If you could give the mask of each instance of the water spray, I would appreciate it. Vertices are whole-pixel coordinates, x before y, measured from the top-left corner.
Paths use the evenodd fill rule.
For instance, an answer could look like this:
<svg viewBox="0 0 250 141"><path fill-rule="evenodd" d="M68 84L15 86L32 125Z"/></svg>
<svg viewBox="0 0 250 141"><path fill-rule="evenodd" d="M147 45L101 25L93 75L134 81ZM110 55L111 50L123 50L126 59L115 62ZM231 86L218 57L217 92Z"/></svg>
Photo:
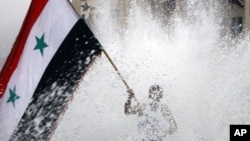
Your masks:
<svg viewBox="0 0 250 141"><path fill-rule="evenodd" d="M104 48L103 51L108 60L111 64L115 70L117 74L118 74L122 81L125 86L126 86L127 90L128 92L128 90L132 90L129 86L128 84L123 77L118 69L115 64L112 60ZM136 104L139 104L139 102L136 97L137 96L133 95L134 100L138 103Z"/></svg>

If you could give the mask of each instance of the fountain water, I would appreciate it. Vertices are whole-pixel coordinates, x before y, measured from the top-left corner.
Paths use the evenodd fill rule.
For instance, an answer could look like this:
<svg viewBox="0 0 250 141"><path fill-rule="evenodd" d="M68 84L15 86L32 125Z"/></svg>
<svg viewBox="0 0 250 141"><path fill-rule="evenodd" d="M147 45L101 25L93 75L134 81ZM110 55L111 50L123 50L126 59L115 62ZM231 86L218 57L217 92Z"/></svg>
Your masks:
<svg viewBox="0 0 250 141"><path fill-rule="evenodd" d="M156 16L152 15L151 8L139 6L137 2L131 1L131 6L128 13L126 29L120 29L121 25L113 20L110 11L110 0L103 2L100 6L100 15L95 20L95 24L91 26L97 37L108 52L126 80L134 90L138 99L142 102L146 101L149 86L156 83L162 86L164 90L163 102L169 106L178 124L178 130L172 135L167 137L166 140L175 141L214 141L229 140L229 124L249 124L250 114L250 56L250 43L249 36L245 36L240 38L233 38L220 33L226 28L221 24L222 18L227 18L223 7L224 5L213 0L203 3L198 0L187 0L183 7L169 18L169 23L165 26L159 22ZM123 110L124 103L127 97L126 89L105 57L106 56L102 56L91 69L88 74L84 79L74 99L64 117L60 123L52 139L53 141L68 140L119 141L130 140L135 140L137 132L137 118L125 116Z"/></svg>
<svg viewBox="0 0 250 141"><path fill-rule="evenodd" d="M232 38L225 29L228 29L222 24L223 19L227 19L227 12L224 5L215 1L209 1L202 3L196 0L189 0L169 18L168 25L161 24L155 15L152 15L151 9L145 5L145 7L139 6L137 1L131 1L131 6L128 13L126 30L121 30L119 23L114 22L110 13L109 8L110 1L105 2L105 6L101 8L101 13L105 13L97 19L93 28L98 38L113 58L121 72L132 87L140 101L145 101L147 96L147 89L152 84L157 83L163 86L165 95L164 94L165 101L169 106L173 113L178 125L178 129L176 133L166 138L166 140L181 141L185 140L192 141L214 141L229 140L229 124L249 124L250 114L249 110L250 96L249 92L250 80L250 66L249 49L250 41L248 37L237 38ZM86 138L90 140L134 140L136 133L136 117L126 117L123 113L123 105L126 99L126 90L114 72L103 55L82 86L77 97L82 97L83 102L72 102L77 107L72 107L63 125L71 124L73 111L82 113L81 120L79 120L82 125L77 124L74 129L79 130L74 133L70 127L68 136L75 134L79 138ZM79 111L73 108L79 107ZM62 134L57 134L58 138Z"/></svg>
<svg viewBox="0 0 250 141"><path fill-rule="evenodd" d="M100 12L103 15L96 19L95 23L92 27L104 47L110 54L123 75L135 91L138 98L141 102L146 100L148 87L152 84L157 83L163 86L165 95L164 100L169 106L173 113L178 125L178 129L176 133L166 138L166 140L181 141L185 140L192 141L214 141L229 140L229 124L249 124L250 114L249 110L250 96L249 92L250 80L250 66L249 49L250 41L248 37L237 38L232 38L228 33L225 26L222 21L227 18L227 12L224 5L216 1L209 1L202 3L196 0L188 0L181 9L177 8L175 13L165 21L170 21L165 25L160 23L156 16L152 14L151 9L146 5L143 7L138 5L138 1L131 1L127 19L126 30L121 30L121 25L113 20L109 9L110 1L104 2ZM55 140L61 140L67 136L70 140L74 134L77 139L100 140L135 140L137 131L136 128L136 117L126 117L123 113L123 105L127 97L126 90L104 56L97 63L86 79L83 83L76 98L59 128L58 132L55 136ZM64 136L61 133L65 131L72 132ZM72 121L78 121L74 127L72 128ZM61 126L69 126L68 130ZM82 99L77 102L78 98ZM73 132L72 129L78 130Z"/></svg>

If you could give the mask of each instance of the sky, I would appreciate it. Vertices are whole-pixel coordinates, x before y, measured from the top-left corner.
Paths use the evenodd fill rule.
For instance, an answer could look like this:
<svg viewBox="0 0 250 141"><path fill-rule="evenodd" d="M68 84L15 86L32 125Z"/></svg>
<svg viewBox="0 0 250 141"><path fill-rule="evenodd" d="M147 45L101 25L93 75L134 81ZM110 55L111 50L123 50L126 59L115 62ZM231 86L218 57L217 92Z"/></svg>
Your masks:
<svg viewBox="0 0 250 141"><path fill-rule="evenodd" d="M30 0L24 0L26 1L20 0L1 0L0 3L0 20L1 18L0 27L0 69L2 66L2 64L7 56L9 50L10 50L15 39L16 38L21 26L29 6L30 2Z"/></svg>

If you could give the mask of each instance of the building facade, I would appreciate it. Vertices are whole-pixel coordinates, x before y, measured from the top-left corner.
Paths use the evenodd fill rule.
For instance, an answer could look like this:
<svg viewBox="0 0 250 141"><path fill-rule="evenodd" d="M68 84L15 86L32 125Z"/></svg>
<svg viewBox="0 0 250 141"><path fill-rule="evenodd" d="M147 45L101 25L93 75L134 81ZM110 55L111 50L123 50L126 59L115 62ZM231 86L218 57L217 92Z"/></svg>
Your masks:
<svg viewBox="0 0 250 141"><path fill-rule="evenodd" d="M221 3L224 12L221 14L226 14L226 18L224 24L229 32L236 36L241 33L245 31L250 31L250 0L222 0ZM184 15L189 11L184 11L185 4L187 4L188 0L136 0L137 4L150 9L154 18L159 19L162 24L165 25L169 23L171 18L174 13L180 13ZM131 4L129 0L110 0L109 3L111 8L110 8L112 15L120 25L124 28L126 27L128 12L130 8ZM86 19L98 17L93 15L93 13L98 13L97 10L102 4L104 2L100 0L72 0L72 2L77 11ZM219 1L213 0L208 1L211 3ZM200 0L196 2L201 2Z"/></svg>
<svg viewBox="0 0 250 141"><path fill-rule="evenodd" d="M244 23L245 29L250 30L250 1L248 0L244 0L244 21L243 19Z"/></svg>
<svg viewBox="0 0 250 141"><path fill-rule="evenodd" d="M250 1L248 0L228 0L228 10L230 14L229 15L230 20L231 18L231 22L229 26L231 26L232 31L233 32L231 33L236 35L240 33L249 31L250 29Z"/></svg>

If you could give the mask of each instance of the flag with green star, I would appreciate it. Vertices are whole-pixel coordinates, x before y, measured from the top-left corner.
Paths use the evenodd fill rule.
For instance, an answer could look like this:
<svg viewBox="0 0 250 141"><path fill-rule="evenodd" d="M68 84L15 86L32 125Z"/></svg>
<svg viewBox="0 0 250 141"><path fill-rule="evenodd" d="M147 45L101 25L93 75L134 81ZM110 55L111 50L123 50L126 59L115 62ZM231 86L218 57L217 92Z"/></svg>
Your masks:
<svg viewBox="0 0 250 141"><path fill-rule="evenodd" d="M16 100L20 98L16 93L16 87L15 85L14 89L9 89L9 93L10 95L8 99L7 103L11 103L10 102L12 103L14 108L15 108L15 104Z"/></svg>
<svg viewBox="0 0 250 141"><path fill-rule="evenodd" d="M84 12L86 11L89 10L90 7L86 1L85 4L81 5L83 13Z"/></svg>
<svg viewBox="0 0 250 141"><path fill-rule="evenodd" d="M89 28L73 8L71 4L68 0L32 0L31 4L18 36L6 62L0 74L0 136L2 141L11 141L22 140L26 141L33 140L48 140L54 132L57 126L58 120L65 110L68 103L80 82L95 59L102 51L102 47Z"/></svg>
<svg viewBox="0 0 250 141"><path fill-rule="evenodd" d="M49 46L45 43L44 38L44 33L41 37L37 37L36 35L35 39L36 37L36 42L37 42L35 47L34 50L39 50L42 56L43 56L44 49Z"/></svg>

